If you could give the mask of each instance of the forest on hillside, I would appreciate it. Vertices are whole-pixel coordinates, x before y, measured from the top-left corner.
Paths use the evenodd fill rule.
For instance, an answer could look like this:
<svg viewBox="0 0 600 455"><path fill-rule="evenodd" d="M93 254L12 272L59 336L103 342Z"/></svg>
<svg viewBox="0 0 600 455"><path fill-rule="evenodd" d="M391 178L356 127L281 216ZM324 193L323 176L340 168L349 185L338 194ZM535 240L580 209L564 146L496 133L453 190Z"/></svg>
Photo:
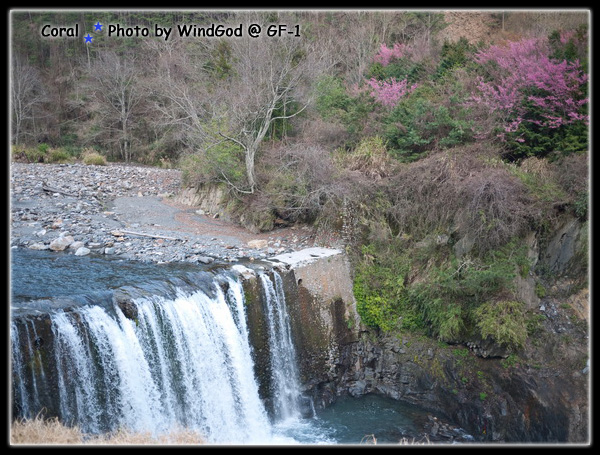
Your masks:
<svg viewBox="0 0 600 455"><path fill-rule="evenodd" d="M509 346L521 346L527 336L527 317L510 284L515 274L530 272L522 240L527 232L548 233L554 220L565 212L585 223L589 212L589 11L482 11L474 24L468 13L450 15L442 11L318 11L65 11L11 11L10 75L11 159L26 162L125 162L181 168L185 185L219 185L228 190L230 215L252 229L266 231L283 224L305 223L342 233L356 265L355 294L364 323L386 330L424 330L444 341L455 340L476 332ZM47 25L69 27L78 24L79 37L43 37L41 30ZM540 293L544 292L544 270L536 270ZM155 36L157 27L173 31L169 37ZM259 26L260 36L250 36L251 26ZM118 25L123 33L109 32L109 25Z"/></svg>

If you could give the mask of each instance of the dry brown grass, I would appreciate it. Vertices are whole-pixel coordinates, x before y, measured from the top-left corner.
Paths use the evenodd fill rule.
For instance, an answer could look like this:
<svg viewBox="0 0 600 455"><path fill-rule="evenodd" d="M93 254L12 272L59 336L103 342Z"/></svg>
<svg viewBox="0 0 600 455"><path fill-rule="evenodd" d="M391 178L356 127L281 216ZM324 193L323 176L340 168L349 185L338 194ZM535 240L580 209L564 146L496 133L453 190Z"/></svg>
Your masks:
<svg viewBox="0 0 600 455"><path fill-rule="evenodd" d="M83 436L78 428L70 428L63 425L56 419L52 419L44 420L40 417L30 420L18 420L12 423L11 428L10 440L11 444L48 444L52 445L59 444L81 444L83 440Z"/></svg>
<svg viewBox="0 0 600 455"><path fill-rule="evenodd" d="M403 167L390 179L388 192L392 205L390 215L406 233L416 239L422 239L427 233L446 230L450 227L456 229L456 238L469 237L480 253L497 248L514 236L519 235L535 215L531 212L532 202L525 185L505 169L488 164L486 157L489 152L475 144L433 154L428 157Z"/></svg>
<svg viewBox="0 0 600 455"><path fill-rule="evenodd" d="M139 433L122 429L107 435L96 435L92 436L82 433L78 427L67 427L54 418L44 420L41 416L34 419L14 421L11 426L10 441L11 445L197 445L205 443L199 434L191 430L183 429L177 430L164 435L154 436L149 433Z"/></svg>

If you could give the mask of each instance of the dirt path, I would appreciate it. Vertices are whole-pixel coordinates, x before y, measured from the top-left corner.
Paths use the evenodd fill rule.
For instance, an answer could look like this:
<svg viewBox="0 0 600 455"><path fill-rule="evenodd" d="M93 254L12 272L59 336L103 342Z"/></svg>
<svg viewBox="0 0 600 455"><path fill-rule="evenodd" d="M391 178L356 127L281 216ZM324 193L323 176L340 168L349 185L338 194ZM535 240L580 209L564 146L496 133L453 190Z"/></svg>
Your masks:
<svg viewBox="0 0 600 455"><path fill-rule="evenodd" d="M205 215L197 214L195 208L178 203L172 199L147 196L141 197L121 197L114 200L111 205L111 211L115 212L118 218L125 223L128 228L139 230L146 233L153 233L189 239L205 243L216 242L239 248L248 247L248 243L257 240L261 240L273 245L278 249L285 248L281 245L295 249L302 247L313 246L313 229L298 227L287 227L264 233L253 233L246 229L231 222Z"/></svg>

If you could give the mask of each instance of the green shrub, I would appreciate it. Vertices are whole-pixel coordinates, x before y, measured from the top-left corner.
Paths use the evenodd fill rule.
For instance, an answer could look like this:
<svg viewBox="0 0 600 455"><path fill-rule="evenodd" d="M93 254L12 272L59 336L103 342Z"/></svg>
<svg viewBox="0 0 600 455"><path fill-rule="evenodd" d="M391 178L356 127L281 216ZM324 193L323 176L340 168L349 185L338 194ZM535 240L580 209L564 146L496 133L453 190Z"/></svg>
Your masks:
<svg viewBox="0 0 600 455"><path fill-rule="evenodd" d="M85 152L83 158L83 163L87 165L105 165L107 164L106 159L104 156L96 152Z"/></svg>
<svg viewBox="0 0 600 455"><path fill-rule="evenodd" d="M352 171L358 171L371 178L378 179L386 176L393 172L393 161L388 153L386 144L383 138L376 136L365 137L359 142L355 148L348 152L340 151L334 156L339 167Z"/></svg>
<svg viewBox="0 0 600 455"><path fill-rule="evenodd" d="M341 79L330 76L325 76L317 84L317 88L316 107L317 111L323 119L339 119L347 112L351 103L351 100Z"/></svg>
<svg viewBox="0 0 600 455"><path fill-rule="evenodd" d="M500 361L503 368L508 369L514 367L518 364L519 360L518 356L516 354L512 353L508 356L508 357Z"/></svg>
<svg viewBox="0 0 600 455"><path fill-rule="evenodd" d="M236 186L243 187L245 176L245 171L243 158L244 154L240 146L230 141L221 141L207 147L203 150L184 156L179 163L182 170L182 179L185 184L190 185L197 185L205 183L225 183Z"/></svg>
<svg viewBox="0 0 600 455"><path fill-rule="evenodd" d="M509 295L512 291L512 284L517 272L525 266L527 262L525 249L516 242L511 242L502 248L488 253L484 258L472 259L464 258L460 260L453 257L437 266L431 267L424 275L424 279L410 287L409 293L411 304L419 309L430 329L432 335L444 341L456 341L474 334L479 330L477 326L479 318L477 310L480 306L500 295Z"/></svg>
<svg viewBox="0 0 600 455"><path fill-rule="evenodd" d="M293 169L285 168L273 169L269 176L269 180L264 185L262 189L262 194L269 200L263 205L267 206L260 211L276 211L280 218L292 221L311 219L311 208L315 209L309 201L311 190L311 182L302 175ZM255 217L260 214L250 214L246 215L250 217Z"/></svg>
<svg viewBox="0 0 600 455"><path fill-rule="evenodd" d="M394 58L385 66L380 63L373 63L370 67L366 75L366 79L374 78L380 80L384 80L392 78L399 80L407 79L409 84L411 85L426 78L430 70L426 61L414 62L409 58L404 57L399 59Z"/></svg>
<svg viewBox="0 0 600 455"><path fill-rule="evenodd" d="M371 98L367 93L361 92L354 96L350 95L341 79L329 76L322 78L317 85L316 109L320 116L325 120L338 122L343 125L350 137L351 144L359 141L363 132L369 126L379 127L372 123L369 117L375 111L376 107Z"/></svg>
<svg viewBox="0 0 600 455"><path fill-rule="evenodd" d="M388 254L378 253L377 259L373 255L376 248L372 246L363 247L363 260L357 265L353 288L357 306L357 310L364 324L371 327L378 327L384 331L401 330L419 330L423 328L423 322L420 315L408 300L409 295L405 286L405 281L411 267L410 257L405 254Z"/></svg>
<svg viewBox="0 0 600 455"><path fill-rule="evenodd" d="M449 104L435 92L439 88L422 86L413 92L412 96L402 100L384 120L385 126L384 135L391 153L401 161L408 162L421 158L429 151L439 148L444 148L463 144L472 139L472 132L469 122L465 120L461 109L458 104Z"/></svg>
<svg viewBox="0 0 600 455"><path fill-rule="evenodd" d="M440 299L434 299L424 307L424 316L429 323L436 328L437 339L448 342L457 340L465 329L465 310L460 303L450 302Z"/></svg>
<svg viewBox="0 0 600 455"><path fill-rule="evenodd" d="M544 98L549 95L544 91L532 88L523 89L523 100L520 107L523 112L522 119L516 131L505 134L507 149L503 157L509 161L519 161L531 156L546 157L551 160L574 153L585 153L589 147L589 128L585 121L581 120L573 122L565 123L558 127L547 126L548 110L538 106L534 100L538 97ZM578 114L588 114L587 105L580 108Z"/></svg>
<svg viewBox="0 0 600 455"><path fill-rule="evenodd" d="M495 302L487 302L475 310L475 315L477 319L477 325L483 338L491 337L499 344L512 348L518 348L523 346L527 337L527 327L524 310L524 304L521 302L510 300Z"/></svg>
<svg viewBox="0 0 600 455"><path fill-rule="evenodd" d="M50 163L66 163L71 161L71 155L65 150L61 148L57 148L55 149L51 149L47 157L47 161Z"/></svg>
<svg viewBox="0 0 600 455"><path fill-rule="evenodd" d="M50 146L46 143L40 143L37 148L40 153L44 155L46 155L48 152L50 148Z"/></svg>
<svg viewBox="0 0 600 455"><path fill-rule="evenodd" d="M574 153L583 153L587 151L589 147L588 138L588 127L582 122L578 122L558 128L550 128L537 125L531 122L526 123L522 123L515 132L506 134L507 144L507 152L502 156L508 161L518 161L532 156L543 157L548 157L548 159L554 159ZM531 111L535 111L532 106Z"/></svg>
<svg viewBox="0 0 600 455"><path fill-rule="evenodd" d="M42 152L38 149L32 148L27 148L24 152L26 158L28 162L33 163L43 163L46 157L45 153Z"/></svg>
<svg viewBox="0 0 600 455"><path fill-rule="evenodd" d="M539 282L538 281L535 285L535 293L537 297L541 299L545 297L546 295L546 290L544 286Z"/></svg>
<svg viewBox="0 0 600 455"><path fill-rule="evenodd" d="M441 54L441 58L437 68L437 72L434 76L436 79L445 75L455 68L464 66L471 62L473 54L476 50L476 46L470 44L465 37L461 37L457 42L451 42L445 41L442 47Z"/></svg>

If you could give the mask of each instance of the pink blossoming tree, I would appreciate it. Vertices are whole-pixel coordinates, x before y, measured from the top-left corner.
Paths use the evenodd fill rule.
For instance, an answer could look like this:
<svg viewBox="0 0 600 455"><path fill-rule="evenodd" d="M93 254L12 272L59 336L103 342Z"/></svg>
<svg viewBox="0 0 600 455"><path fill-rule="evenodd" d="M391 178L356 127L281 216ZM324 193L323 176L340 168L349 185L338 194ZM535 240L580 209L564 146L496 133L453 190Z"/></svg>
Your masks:
<svg viewBox="0 0 600 455"><path fill-rule="evenodd" d="M470 102L482 104L500 117L504 133L513 133L518 131L520 126L526 122L543 128L554 129L577 122L583 122L587 125L589 118L582 109L588 102L585 89L588 77L583 71L579 62L558 61L549 57L550 51L547 39L525 39L517 42L510 42L505 46L494 45L487 49L476 54L475 60L482 65L488 65L492 70L488 79L479 78L477 86L478 92L471 97ZM533 110L537 115L531 116Z"/></svg>
<svg viewBox="0 0 600 455"><path fill-rule="evenodd" d="M380 47L380 51L375 55L374 60L375 62L380 63L384 66L386 66L394 59L398 59L408 55L408 49L406 45L399 43L395 43L393 47L389 48L383 43Z"/></svg>
<svg viewBox="0 0 600 455"><path fill-rule="evenodd" d="M372 78L366 81L367 85L372 88L371 95L379 102L383 105L389 107L394 107L399 101L402 98L416 89L418 85L414 83L412 86L408 86L408 81L405 79L398 82L394 77L386 81L380 81L374 78Z"/></svg>
<svg viewBox="0 0 600 455"><path fill-rule="evenodd" d="M386 80L379 80L375 78L371 78L366 81L367 86L371 88L370 93L378 102L387 107L391 108L397 105L400 99L409 94L417 88L417 83L409 87L407 79L399 80L393 77ZM374 57L374 61L384 66L389 65L394 59L398 59L409 56L410 50L406 45L399 43L395 43L392 48L388 48L385 44L382 44L379 51Z"/></svg>

